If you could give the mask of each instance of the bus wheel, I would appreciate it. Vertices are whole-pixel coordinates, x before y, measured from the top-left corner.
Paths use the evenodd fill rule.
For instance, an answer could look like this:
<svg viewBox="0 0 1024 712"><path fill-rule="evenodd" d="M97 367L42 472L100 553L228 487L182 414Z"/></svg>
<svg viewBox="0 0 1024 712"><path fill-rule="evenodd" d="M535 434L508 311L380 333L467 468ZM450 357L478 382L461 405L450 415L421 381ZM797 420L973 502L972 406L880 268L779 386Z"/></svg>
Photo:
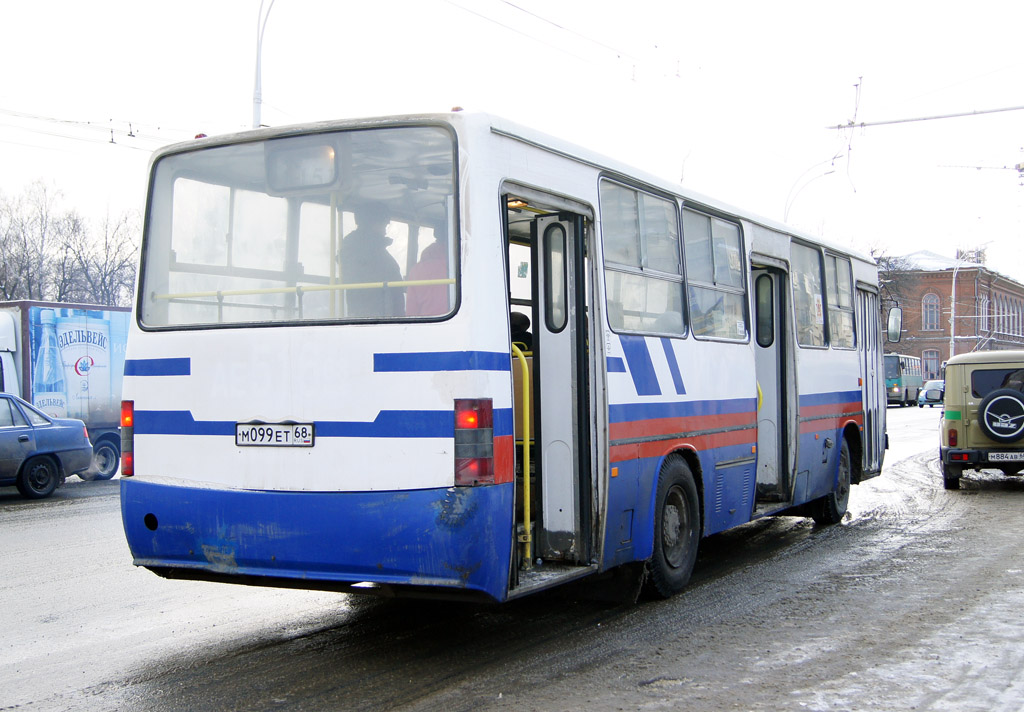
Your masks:
<svg viewBox="0 0 1024 712"><path fill-rule="evenodd" d="M844 438L841 442L839 458L839 468L836 487L832 492L816 502L812 517L817 524L830 525L839 523L847 511L852 479L852 467L849 446Z"/></svg>
<svg viewBox="0 0 1024 712"><path fill-rule="evenodd" d="M682 589L689 580L696 558L701 533L698 492L688 464L680 456L668 456L659 474L656 498L654 540L654 553L649 563L650 574L647 584L649 593L666 599Z"/></svg>
<svg viewBox="0 0 1024 712"><path fill-rule="evenodd" d="M949 490L958 490L962 473L962 468L942 463L942 472L944 489Z"/></svg>

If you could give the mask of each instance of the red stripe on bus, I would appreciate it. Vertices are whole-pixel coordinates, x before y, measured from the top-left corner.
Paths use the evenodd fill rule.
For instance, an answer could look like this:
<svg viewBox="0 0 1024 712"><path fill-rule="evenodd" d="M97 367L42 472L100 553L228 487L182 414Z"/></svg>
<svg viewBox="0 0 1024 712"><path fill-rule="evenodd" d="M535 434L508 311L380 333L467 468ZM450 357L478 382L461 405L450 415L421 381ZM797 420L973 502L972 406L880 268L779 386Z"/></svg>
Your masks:
<svg viewBox="0 0 1024 712"><path fill-rule="evenodd" d="M843 429L847 425L852 423L862 429L864 420L863 414L851 416L840 415L830 418L822 418L814 420L802 422L800 425L800 433L805 434L825 432L832 432Z"/></svg>
<svg viewBox="0 0 1024 712"><path fill-rule="evenodd" d="M756 416L753 411L744 413L653 419L614 423L609 425L609 437L613 440L652 437L692 432L748 427L754 425Z"/></svg>

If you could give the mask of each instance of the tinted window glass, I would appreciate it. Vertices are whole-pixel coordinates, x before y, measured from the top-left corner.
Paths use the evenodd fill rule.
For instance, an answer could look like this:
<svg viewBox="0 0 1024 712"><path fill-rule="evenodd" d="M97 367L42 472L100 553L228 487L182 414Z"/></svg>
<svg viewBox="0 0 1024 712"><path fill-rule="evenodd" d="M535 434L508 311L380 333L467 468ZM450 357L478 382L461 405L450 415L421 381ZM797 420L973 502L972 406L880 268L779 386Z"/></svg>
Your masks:
<svg viewBox="0 0 1024 712"><path fill-rule="evenodd" d="M445 316L455 308L456 281L454 146L451 134L444 128L421 126L313 134L212 147L165 156L155 165L140 279L141 319L148 327L279 323L315 320L380 320Z"/></svg>
<svg viewBox="0 0 1024 712"><path fill-rule="evenodd" d="M994 369L976 370L971 373L972 392L975 397L982 398L995 390L1007 388L1024 392L1024 369Z"/></svg>
<svg viewBox="0 0 1024 712"><path fill-rule="evenodd" d="M738 225L690 210L683 209L683 227L685 250L686 276L689 287L691 329L696 335L732 339L745 339L747 335L746 304L743 252Z"/></svg>
<svg viewBox="0 0 1024 712"><path fill-rule="evenodd" d="M609 326L616 330L681 335L686 331L683 316L683 291L676 203L605 179L601 185L602 234L605 251L605 278Z"/></svg>
<svg viewBox="0 0 1024 712"><path fill-rule="evenodd" d="M794 242L792 250L794 311L797 330L797 339L799 344L807 346L825 346L823 284L820 254L817 250Z"/></svg>
<svg viewBox="0 0 1024 712"><path fill-rule="evenodd" d="M14 425L11 400L4 398L0 398L0 427L10 427Z"/></svg>

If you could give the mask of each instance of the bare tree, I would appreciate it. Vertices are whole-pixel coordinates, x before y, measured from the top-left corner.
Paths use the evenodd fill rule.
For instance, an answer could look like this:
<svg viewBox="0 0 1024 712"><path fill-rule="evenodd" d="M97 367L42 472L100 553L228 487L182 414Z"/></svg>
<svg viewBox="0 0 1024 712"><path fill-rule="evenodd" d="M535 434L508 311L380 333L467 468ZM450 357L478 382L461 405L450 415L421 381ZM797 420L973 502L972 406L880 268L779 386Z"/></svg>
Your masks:
<svg viewBox="0 0 1024 712"><path fill-rule="evenodd" d="M53 277L51 254L59 245L59 222L62 218L57 211L57 204L60 194L39 180L30 186L26 192L22 208L23 219L19 245L22 255L23 272L21 276L23 298L40 300L54 297L48 288Z"/></svg>
<svg viewBox="0 0 1024 712"><path fill-rule="evenodd" d="M60 192L38 181L30 186L19 197L0 196L0 299L29 299L66 302L81 302L112 306L130 304L136 269L137 243L140 221L137 216L124 215L116 219L106 218L100 226L98 236L94 236L86 221L76 212L59 208Z"/></svg>
<svg viewBox="0 0 1024 712"><path fill-rule="evenodd" d="M910 275L916 268L914 264L905 257L888 255L884 250L872 250L870 254L878 264L879 279L882 299L889 302L888 307L902 304L905 300L905 296L914 279Z"/></svg>
<svg viewBox="0 0 1024 712"><path fill-rule="evenodd" d="M95 239L82 230L68 231L65 247L74 260L75 276L89 301L105 305L125 306L130 304L135 279L138 249L136 237L140 232L140 220L137 215L124 214L115 219L106 218L100 227L100 233Z"/></svg>
<svg viewBox="0 0 1024 712"><path fill-rule="evenodd" d="M19 249L20 235L22 231L20 206L17 200L0 194L0 297L6 300L15 299L20 288L20 277L24 270L24 266L20 262L21 254Z"/></svg>

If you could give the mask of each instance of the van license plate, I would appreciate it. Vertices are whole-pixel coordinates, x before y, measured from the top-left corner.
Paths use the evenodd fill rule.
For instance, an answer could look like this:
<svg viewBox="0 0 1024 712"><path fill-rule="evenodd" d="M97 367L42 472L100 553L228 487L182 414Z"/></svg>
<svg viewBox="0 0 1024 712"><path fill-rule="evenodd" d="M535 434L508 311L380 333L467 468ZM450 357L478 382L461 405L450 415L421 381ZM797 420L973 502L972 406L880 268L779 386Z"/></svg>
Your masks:
<svg viewBox="0 0 1024 712"><path fill-rule="evenodd" d="M313 423L236 423L236 446L302 447L312 447L314 443L315 432Z"/></svg>
<svg viewBox="0 0 1024 712"><path fill-rule="evenodd" d="M1024 451L1019 452L992 452L988 454L988 459L990 462L1013 461L1024 461Z"/></svg>

